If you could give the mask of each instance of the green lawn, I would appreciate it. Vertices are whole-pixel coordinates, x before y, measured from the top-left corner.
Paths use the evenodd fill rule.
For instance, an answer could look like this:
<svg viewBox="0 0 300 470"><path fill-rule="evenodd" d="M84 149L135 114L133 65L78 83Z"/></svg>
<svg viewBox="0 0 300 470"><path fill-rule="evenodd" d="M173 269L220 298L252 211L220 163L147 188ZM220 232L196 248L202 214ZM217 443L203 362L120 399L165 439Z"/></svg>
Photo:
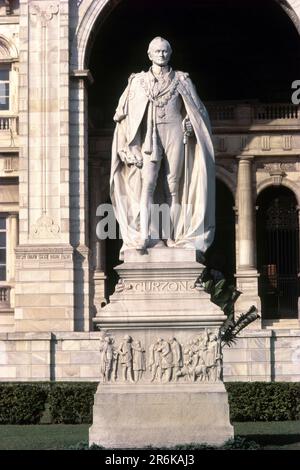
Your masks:
<svg viewBox="0 0 300 470"><path fill-rule="evenodd" d="M249 440L253 440L258 443L266 449L285 449L300 450L300 421L286 421L282 422L256 422L234 423L235 435L239 435L243 437L247 437Z"/></svg>
<svg viewBox="0 0 300 470"><path fill-rule="evenodd" d="M0 450L21 450L66 449L79 443L79 442L88 441L88 429L90 425L86 424L82 425L48 425L0 425ZM294 449L300 450L300 421L287 421L285 422L256 422L234 423L235 435L245 437L250 440L256 441L265 449Z"/></svg>
<svg viewBox="0 0 300 470"><path fill-rule="evenodd" d="M50 450L65 449L70 446L75 445L79 442L88 440L88 430L90 425L86 424L78 425L65 425L0 425L0 450Z"/></svg>

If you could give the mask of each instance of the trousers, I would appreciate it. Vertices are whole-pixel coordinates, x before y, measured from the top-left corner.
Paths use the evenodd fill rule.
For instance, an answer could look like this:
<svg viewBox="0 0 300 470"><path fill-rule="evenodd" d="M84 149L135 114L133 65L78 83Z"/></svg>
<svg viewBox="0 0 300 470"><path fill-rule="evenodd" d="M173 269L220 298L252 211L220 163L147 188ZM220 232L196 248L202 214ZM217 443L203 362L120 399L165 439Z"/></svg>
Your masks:
<svg viewBox="0 0 300 470"><path fill-rule="evenodd" d="M142 182L142 201L149 198L152 199L156 187L158 175L163 160L164 166L164 188L167 199L171 197L176 197L179 188L179 184L182 172L184 159L184 151L183 136L182 121L181 117L178 121L170 123L157 123L157 140L158 150L161 157L158 162L153 162L150 155L143 154Z"/></svg>

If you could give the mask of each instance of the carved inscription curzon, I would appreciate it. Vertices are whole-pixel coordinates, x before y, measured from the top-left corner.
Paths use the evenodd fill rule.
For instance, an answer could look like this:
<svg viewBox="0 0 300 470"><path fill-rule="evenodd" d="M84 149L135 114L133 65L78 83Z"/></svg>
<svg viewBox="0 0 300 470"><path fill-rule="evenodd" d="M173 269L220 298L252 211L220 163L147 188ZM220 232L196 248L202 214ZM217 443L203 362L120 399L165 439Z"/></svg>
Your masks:
<svg viewBox="0 0 300 470"><path fill-rule="evenodd" d="M194 289L194 281L149 281L133 282L127 283L123 280L120 280L116 287L116 292L131 291L135 293L144 293L151 292L155 293L159 292L166 293L183 292L190 291Z"/></svg>

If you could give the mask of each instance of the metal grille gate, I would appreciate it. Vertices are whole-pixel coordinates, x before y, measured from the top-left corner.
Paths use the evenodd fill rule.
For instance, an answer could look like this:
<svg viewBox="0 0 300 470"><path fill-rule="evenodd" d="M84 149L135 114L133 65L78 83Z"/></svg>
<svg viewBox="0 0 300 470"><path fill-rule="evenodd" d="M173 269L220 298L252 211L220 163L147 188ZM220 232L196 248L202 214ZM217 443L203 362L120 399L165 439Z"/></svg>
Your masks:
<svg viewBox="0 0 300 470"><path fill-rule="evenodd" d="M260 273L259 286L259 294L261 298L263 317L267 319L292 318L298 318L298 312L299 280L298 274L299 270L299 227L296 201L292 192L285 188L279 188L264 191L259 199L259 208L257 220L257 228L258 268Z"/></svg>

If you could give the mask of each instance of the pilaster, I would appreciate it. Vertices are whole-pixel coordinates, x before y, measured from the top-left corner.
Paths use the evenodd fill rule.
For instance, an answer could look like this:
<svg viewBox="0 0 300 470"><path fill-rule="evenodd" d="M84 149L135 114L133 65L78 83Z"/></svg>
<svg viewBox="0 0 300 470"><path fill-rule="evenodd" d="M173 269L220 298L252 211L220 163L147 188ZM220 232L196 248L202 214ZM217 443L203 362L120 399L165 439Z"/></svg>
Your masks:
<svg viewBox="0 0 300 470"><path fill-rule="evenodd" d="M74 282L76 272L74 249L71 245L70 206L71 170L69 161L69 4L68 0L20 0L20 68L19 113L20 149L20 193L19 245L16 249L16 299L15 317L16 331L72 331L76 328Z"/></svg>

